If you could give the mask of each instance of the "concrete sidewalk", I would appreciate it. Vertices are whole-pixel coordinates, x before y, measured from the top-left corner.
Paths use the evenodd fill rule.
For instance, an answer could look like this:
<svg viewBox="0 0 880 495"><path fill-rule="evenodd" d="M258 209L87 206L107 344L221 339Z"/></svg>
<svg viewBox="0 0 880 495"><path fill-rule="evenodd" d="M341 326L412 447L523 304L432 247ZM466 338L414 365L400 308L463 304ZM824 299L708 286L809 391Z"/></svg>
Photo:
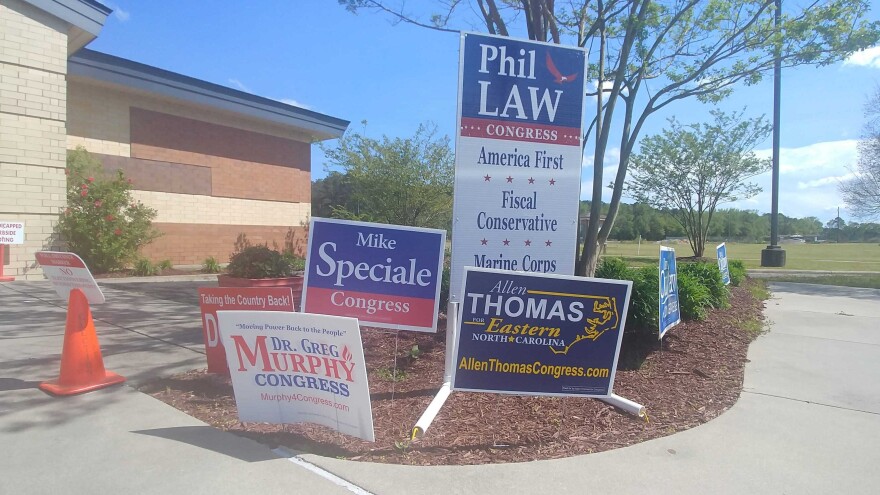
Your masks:
<svg viewBox="0 0 880 495"><path fill-rule="evenodd" d="M774 282L766 312L772 330L751 345L743 395L730 411L702 426L675 435L608 452L560 460L483 466L415 467L361 463L308 455L298 457L375 494L415 494L610 493L874 493L880 480L880 387L880 291ZM0 457L0 493L74 493L127 491L133 493L352 493L348 490L276 455L261 445L216 430L126 385L67 399L51 398L34 387L57 374L64 324L64 305L45 282L0 283L0 443L8 455ZM93 308L107 368L127 376L133 385L152 377L205 366L196 298L189 295L207 281L144 283L130 281L102 283L109 303Z"/></svg>

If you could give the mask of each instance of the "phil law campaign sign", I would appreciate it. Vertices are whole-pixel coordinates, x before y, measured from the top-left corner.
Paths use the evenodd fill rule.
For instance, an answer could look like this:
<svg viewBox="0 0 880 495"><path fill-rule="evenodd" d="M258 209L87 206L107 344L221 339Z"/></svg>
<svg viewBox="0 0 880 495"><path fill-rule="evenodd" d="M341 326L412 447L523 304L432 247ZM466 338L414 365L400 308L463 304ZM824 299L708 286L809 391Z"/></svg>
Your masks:
<svg viewBox="0 0 880 495"><path fill-rule="evenodd" d="M458 121L456 145L452 263L450 297L455 302L461 297L463 267L469 266L531 272L571 275L574 270L582 159L582 120L586 58L584 50L551 44L466 33L461 42Z"/></svg>

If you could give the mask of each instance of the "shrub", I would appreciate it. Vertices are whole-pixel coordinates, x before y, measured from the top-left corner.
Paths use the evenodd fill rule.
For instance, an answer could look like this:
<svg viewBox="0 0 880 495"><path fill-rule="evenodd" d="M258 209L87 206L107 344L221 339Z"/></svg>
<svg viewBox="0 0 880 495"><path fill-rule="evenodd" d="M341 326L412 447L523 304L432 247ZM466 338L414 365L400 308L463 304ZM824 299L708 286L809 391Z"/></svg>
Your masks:
<svg viewBox="0 0 880 495"><path fill-rule="evenodd" d="M702 320L707 316L708 310L711 305L712 296L709 289L705 286L699 278L684 271L679 270L677 279L679 294L679 306L681 315L683 319L696 320Z"/></svg>
<svg viewBox="0 0 880 495"><path fill-rule="evenodd" d="M614 257L601 259L594 274L598 278L621 280L631 280L633 283L628 310L625 332L630 333L641 331L649 331L657 326L659 301L659 275L656 267L643 267L635 270L628 267L623 259Z"/></svg>
<svg viewBox="0 0 880 495"><path fill-rule="evenodd" d="M632 280L633 276L632 270L627 266L625 261L621 258L615 257L603 257L600 261L595 272L595 277L600 278L620 280Z"/></svg>
<svg viewBox="0 0 880 495"><path fill-rule="evenodd" d="M729 295L729 291L722 281L721 274L716 264L700 261L702 262L684 263L678 264L679 282L681 274L687 274L697 279L701 285L708 289L710 296L710 306L717 308L723 308L728 306Z"/></svg>
<svg viewBox="0 0 880 495"><path fill-rule="evenodd" d="M172 269L173 265L171 261L167 259L165 259L156 264L156 267L159 272L166 270Z"/></svg>
<svg viewBox="0 0 880 495"><path fill-rule="evenodd" d="M628 314L627 329L638 330L651 330L657 328L659 314L659 276L657 267L646 266L633 271L633 286L630 301L630 306Z"/></svg>
<svg viewBox="0 0 880 495"><path fill-rule="evenodd" d="M443 268L441 282L439 299L439 311L446 312L448 306L450 294L450 284L451 262L451 253L449 249L445 249Z"/></svg>
<svg viewBox="0 0 880 495"><path fill-rule="evenodd" d="M151 263L148 259L144 258L139 258L134 264L134 266L132 270L132 274L136 276L152 276L157 275L160 269L159 267Z"/></svg>
<svg viewBox="0 0 880 495"><path fill-rule="evenodd" d="M206 273L219 273L221 270L220 264L218 262L213 256L210 256L203 261L202 270Z"/></svg>
<svg viewBox="0 0 880 495"><path fill-rule="evenodd" d="M137 260L138 250L161 234L151 226L157 211L134 200L131 193L132 186L121 170L109 178L104 176L101 164L81 146L69 153L67 159L67 208L62 212L58 225L58 232L67 245L69 250L79 255L94 273L101 273L121 269Z"/></svg>
<svg viewBox="0 0 880 495"><path fill-rule="evenodd" d="M247 246L232 255L227 270L230 276L241 278L272 278L287 277L291 275L293 268L290 259L281 254L278 250L272 249L265 245Z"/></svg>
<svg viewBox="0 0 880 495"><path fill-rule="evenodd" d="M728 269L730 277L731 284L735 286L739 286L746 277L746 269L743 262L740 260L730 260L728 264Z"/></svg>
<svg viewBox="0 0 880 495"><path fill-rule="evenodd" d="M291 251L285 250L281 255L291 264L291 270L296 272L300 272L305 270L305 259Z"/></svg>

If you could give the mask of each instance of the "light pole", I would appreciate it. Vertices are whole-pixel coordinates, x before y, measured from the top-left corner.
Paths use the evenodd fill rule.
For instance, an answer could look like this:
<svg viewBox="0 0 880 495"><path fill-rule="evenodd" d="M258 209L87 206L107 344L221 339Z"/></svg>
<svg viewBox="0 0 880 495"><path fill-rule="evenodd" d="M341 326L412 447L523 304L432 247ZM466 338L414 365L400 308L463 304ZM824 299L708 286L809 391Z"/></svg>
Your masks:
<svg viewBox="0 0 880 495"><path fill-rule="evenodd" d="M761 267L783 267L785 263L785 252L778 244L778 206L779 172L780 124L781 63L781 40L778 40L775 47L774 76L774 97L772 147L772 173L770 245L761 251ZM774 25L778 34L781 26L781 0L775 0Z"/></svg>

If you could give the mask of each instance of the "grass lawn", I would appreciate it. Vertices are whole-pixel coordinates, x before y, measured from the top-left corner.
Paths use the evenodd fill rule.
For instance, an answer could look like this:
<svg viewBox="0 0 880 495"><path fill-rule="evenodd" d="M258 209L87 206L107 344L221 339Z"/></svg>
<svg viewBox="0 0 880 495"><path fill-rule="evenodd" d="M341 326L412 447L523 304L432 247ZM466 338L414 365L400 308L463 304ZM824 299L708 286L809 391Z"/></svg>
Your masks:
<svg viewBox="0 0 880 495"><path fill-rule="evenodd" d="M867 271L880 272L880 245L873 243L826 243L820 244L798 243L781 245L786 253L786 263L784 269L830 271ZM654 242L642 242L640 246L633 242L608 242L606 256L621 256L634 265L643 264L656 264L659 252L659 244ZM750 244L726 243L728 258L743 261L747 268L760 268L761 250L767 247L763 244ZM687 242L672 245L678 257L685 257L694 255ZM705 257L715 258L715 243L706 246Z"/></svg>

